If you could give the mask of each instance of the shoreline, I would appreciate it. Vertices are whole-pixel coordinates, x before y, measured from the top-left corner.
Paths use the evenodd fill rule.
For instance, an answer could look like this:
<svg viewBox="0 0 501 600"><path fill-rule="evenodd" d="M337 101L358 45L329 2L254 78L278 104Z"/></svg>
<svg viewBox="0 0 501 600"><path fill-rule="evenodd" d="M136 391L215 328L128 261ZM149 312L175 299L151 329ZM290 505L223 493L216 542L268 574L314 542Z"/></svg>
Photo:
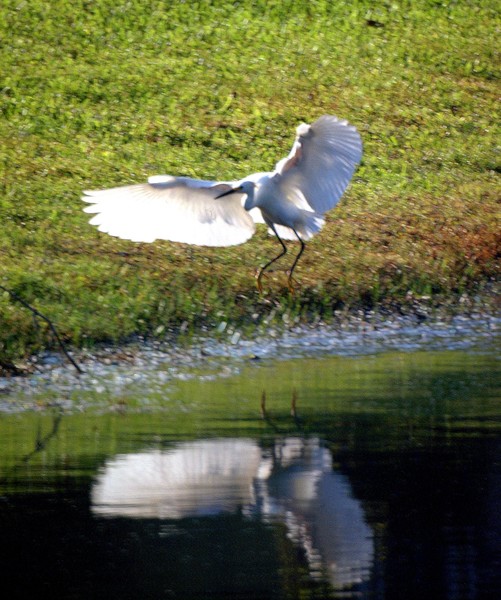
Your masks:
<svg viewBox="0 0 501 600"><path fill-rule="evenodd" d="M362 313L356 315L344 315L335 322L326 323L319 320L315 323L278 323L262 324L252 334L224 322L212 330L184 336L168 337L162 340L150 340L139 338L122 345L106 345L84 350L71 349L71 354L85 371L79 375L62 353L49 351L30 358L31 374L19 377L0 376L0 413L29 409L43 410L49 407L74 409L71 397L76 392L106 393L116 397L147 386L152 389L159 388L167 382L196 378L203 380L235 375L246 365L252 362L264 364L270 361L329 356L354 357L383 352L403 352L457 350L488 352L497 347L497 341L501 336L501 316L493 311L447 314L442 311L424 318L422 314L386 315L376 312ZM53 397L53 401L41 407L35 407L38 396Z"/></svg>
<svg viewBox="0 0 501 600"><path fill-rule="evenodd" d="M86 360L89 355L101 356L102 352L128 355L128 349L145 345L159 347L178 345L182 348L196 344L198 339L213 338L219 341L232 336L234 346L242 338L259 337L267 332L273 337L284 334L298 327L310 330L318 327L342 331L360 327L369 329L383 327L386 323L399 322L433 325L437 323L447 323L457 318L471 320L501 318L500 297L493 288L487 292L473 296L464 295L449 302L432 303L432 298L427 296L422 297L408 296L406 303L392 302L372 308L358 308L338 309L325 319L319 314L314 312L306 319L292 315L290 310L279 302L274 307L270 302L270 310L266 313L256 313L245 322L241 323L226 321L222 318L217 324L210 325L202 324L199 328L188 330L187 323L164 327L164 337L133 335L118 342L107 342L97 341L87 347L65 345L66 349L76 361ZM20 359L12 364L16 372L2 371L0 362L0 378L33 375L46 362L54 364L67 365L68 369L74 369L59 346L54 343L51 347L45 348L25 359Z"/></svg>

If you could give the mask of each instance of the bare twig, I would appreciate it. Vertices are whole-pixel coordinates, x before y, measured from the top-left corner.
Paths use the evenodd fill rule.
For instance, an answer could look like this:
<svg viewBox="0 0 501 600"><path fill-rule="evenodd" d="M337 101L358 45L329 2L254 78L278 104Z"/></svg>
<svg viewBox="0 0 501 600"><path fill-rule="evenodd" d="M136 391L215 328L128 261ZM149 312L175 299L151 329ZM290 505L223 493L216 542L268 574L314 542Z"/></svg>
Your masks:
<svg viewBox="0 0 501 600"><path fill-rule="evenodd" d="M40 423L38 426L34 448L34 449L23 456L19 461L8 468L0 479L0 484L5 485L5 484L16 470L29 463L33 457L44 450L52 439L57 437L63 414L62 410L60 410L53 417L52 427L49 433L44 436L42 436Z"/></svg>
<svg viewBox="0 0 501 600"><path fill-rule="evenodd" d="M80 374L84 372L70 355L67 350L54 325L51 320L29 304L16 293L0 284L0 289L8 293L11 297L13 299L18 302L26 308L31 311L34 316L40 318L46 322L58 343L63 353Z"/></svg>

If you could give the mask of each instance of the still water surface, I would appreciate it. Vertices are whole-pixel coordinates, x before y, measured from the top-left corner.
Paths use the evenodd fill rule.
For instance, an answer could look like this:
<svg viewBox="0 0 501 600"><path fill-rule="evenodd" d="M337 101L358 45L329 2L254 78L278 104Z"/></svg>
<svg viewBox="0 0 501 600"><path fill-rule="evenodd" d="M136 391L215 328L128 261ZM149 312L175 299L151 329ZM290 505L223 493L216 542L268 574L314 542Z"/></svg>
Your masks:
<svg viewBox="0 0 501 600"><path fill-rule="evenodd" d="M165 384L138 387L118 395L103 387L71 394L71 402L54 402L56 391L35 398L30 410L0 414L0 562L2 587L10 598L46 597L67 598L293 599L297 598L452 599L497 598L501 584L500 366L493 344L465 350L396 351L360 356L317 356L278 361L241 361L237 371L228 366L216 378L201 369L186 380L165 378Z"/></svg>

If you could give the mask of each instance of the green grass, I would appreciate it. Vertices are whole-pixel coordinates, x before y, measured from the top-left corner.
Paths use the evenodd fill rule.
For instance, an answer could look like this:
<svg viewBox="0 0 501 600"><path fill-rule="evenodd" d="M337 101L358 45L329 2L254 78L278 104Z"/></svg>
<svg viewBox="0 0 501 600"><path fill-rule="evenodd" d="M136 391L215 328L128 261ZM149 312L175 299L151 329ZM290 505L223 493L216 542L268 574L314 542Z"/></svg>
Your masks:
<svg viewBox="0 0 501 600"><path fill-rule="evenodd" d="M251 322L274 307L300 316L329 315L335 308L405 302L410 292L452 302L464 293L473 294L497 277L499 237L496 148L499 62L495 42L499 21L495 2L329 2L153 2L6 0L0 8L0 282L49 317L66 341L79 345L106 340L120 341L133 334L158 334L182 324L192 329L224 320ZM310 243L297 271L297 293L290 298L284 272L277 271L265 278L266 297L258 297L254 279L255 268L277 252L277 243L262 230L246 245L225 249L210 249L160 242L149 246L110 238L89 226L80 201L81 190L143 181L148 175L164 173L230 180L273 167L290 149L298 122L313 120L325 112L349 119L361 131L366 154L340 206L328 216L326 228ZM0 359L12 360L52 343L50 332L6 293L0 295Z"/></svg>

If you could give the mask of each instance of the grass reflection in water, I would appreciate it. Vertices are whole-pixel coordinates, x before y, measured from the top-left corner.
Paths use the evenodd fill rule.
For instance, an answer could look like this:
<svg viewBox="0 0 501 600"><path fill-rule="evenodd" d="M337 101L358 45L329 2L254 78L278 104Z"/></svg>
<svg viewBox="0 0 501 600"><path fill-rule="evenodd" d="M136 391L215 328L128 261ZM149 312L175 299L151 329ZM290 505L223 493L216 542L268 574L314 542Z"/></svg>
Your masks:
<svg viewBox="0 0 501 600"><path fill-rule="evenodd" d="M493 355L461 352L395 353L354 358L303 359L247 366L239 375L208 381L193 380L170 385L163 398L150 398L150 412L140 409L149 389L137 400L96 398L97 409L75 414L45 411L1 416L0 461L2 484L0 557L12 598L48 591L53 597L232 598L360 597L375 598L489 598L498 590L501 525L497 503L499 496L499 367ZM295 417L289 413L295 392ZM263 389L267 400L263 417Z"/></svg>

